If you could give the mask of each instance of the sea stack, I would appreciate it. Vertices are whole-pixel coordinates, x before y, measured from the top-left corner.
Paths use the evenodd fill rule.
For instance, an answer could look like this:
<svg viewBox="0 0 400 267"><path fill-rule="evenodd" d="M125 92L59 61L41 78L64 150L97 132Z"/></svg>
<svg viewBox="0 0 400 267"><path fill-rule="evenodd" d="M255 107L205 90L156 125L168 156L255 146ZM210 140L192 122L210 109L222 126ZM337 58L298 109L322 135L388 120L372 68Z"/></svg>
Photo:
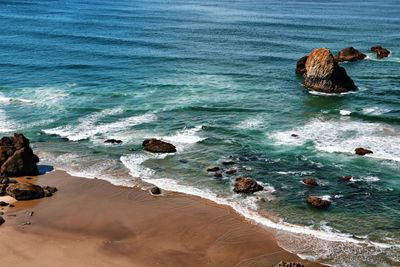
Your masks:
<svg viewBox="0 0 400 267"><path fill-rule="evenodd" d="M341 93L358 90L352 79L347 74L345 69L339 66L329 49L325 48L318 48L313 50L307 58L304 65L305 69L301 71L301 64L305 57L304 57L298 61L296 71L304 76L304 86L311 90L326 93Z"/></svg>
<svg viewBox="0 0 400 267"><path fill-rule="evenodd" d="M371 51L375 52L377 55L377 57L381 59L381 58L388 57L390 53L390 51L388 49L384 48L381 46L373 46L372 48L371 46Z"/></svg>
<svg viewBox="0 0 400 267"><path fill-rule="evenodd" d="M365 54L359 51L353 47L349 47L342 49L335 57L335 59L337 62L354 61L362 60L367 57L366 56Z"/></svg>

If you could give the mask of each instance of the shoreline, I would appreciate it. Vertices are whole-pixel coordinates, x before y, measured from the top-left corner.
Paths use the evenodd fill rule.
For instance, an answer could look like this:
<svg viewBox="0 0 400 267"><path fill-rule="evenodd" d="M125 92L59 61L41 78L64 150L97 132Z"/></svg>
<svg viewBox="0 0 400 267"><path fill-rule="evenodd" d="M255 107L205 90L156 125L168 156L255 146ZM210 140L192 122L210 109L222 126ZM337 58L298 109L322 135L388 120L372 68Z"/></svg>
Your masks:
<svg viewBox="0 0 400 267"><path fill-rule="evenodd" d="M57 170L30 180L40 185L55 186L60 190L49 198L14 203L16 208L8 208L3 216L6 221L0 229L4 234L0 256L6 265L31 266L41 263L43 267L57 262L61 266L81 264L91 266L108 263L115 266L274 266L283 260L301 262L307 266L321 266L320 264L306 261L280 247L271 232L249 221L231 207L218 204L206 199L187 194L165 191L162 196L153 196L141 189L116 186L104 180L74 177L62 171ZM41 244L39 251L33 247L36 243ZM33 211L31 218L26 214Z"/></svg>

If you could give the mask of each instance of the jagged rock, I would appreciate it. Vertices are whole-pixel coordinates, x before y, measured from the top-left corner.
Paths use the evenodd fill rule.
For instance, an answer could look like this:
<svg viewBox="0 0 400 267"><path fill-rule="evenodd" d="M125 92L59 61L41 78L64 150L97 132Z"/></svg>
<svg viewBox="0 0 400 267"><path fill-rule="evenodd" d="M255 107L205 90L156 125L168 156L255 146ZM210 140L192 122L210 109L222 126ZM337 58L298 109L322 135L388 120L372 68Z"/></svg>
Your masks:
<svg viewBox="0 0 400 267"><path fill-rule="evenodd" d="M330 201L322 199L321 197L315 196L309 196L307 199L307 203L314 207L322 209L326 208L330 206Z"/></svg>
<svg viewBox="0 0 400 267"><path fill-rule="evenodd" d="M28 200L42 198L45 196L45 192L44 192L43 188L38 185L36 185L28 183L20 183L16 184L13 184L8 186L6 190L7 195L13 197L17 200Z"/></svg>
<svg viewBox="0 0 400 267"><path fill-rule="evenodd" d="M317 186L318 184L316 180L312 178L304 178L303 181L304 184L311 186Z"/></svg>
<svg viewBox="0 0 400 267"><path fill-rule="evenodd" d="M236 178L233 191L237 193L251 193L264 190L263 189L263 186L259 185L255 180L249 177L240 177Z"/></svg>
<svg viewBox="0 0 400 267"><path fill-rule="evenodd" d="M153 195L157 195L161 194L161 189L159 187L155 186L150 189L150 193Z"/></svg>
<svg viewBox="0 0 400 267"><path fill-rule="evenodd" d="M311 52L306 61L305 67L306 71L304 75L304 84L308 89L325 93L340 93L357 90L357 88L352 79L347 75L346 70L338 65L329 49L325 48L317 48Z"/></svg>
<svg viewBox="0 0 400 267"><path fill-rule="evenodd" d="M215 166L213 167L209 167L206 169L208 173L209 172L215 172L220 171L220 167Z"/></svg>
<svg viewBox="0 0 400 267"><path fill-rule="evenodd" d="M382 58L387 57L389 56L390 52L388 49L384 48L381 46L373 46L372 48L371 46L371 51L375 52L376 53L378 58Z"/></svg>
<svg viewBox="0 0 400 267"><path fill-rule="evenodd" d="M146 151L148 151L154 153L174 153L176 152L176 148L175 146L171 144L160 140L154 139L146 139L143 143L142 145Z"/></svg>
<svg viewBox="0 0 400 267"><path fill-rule="evenodd" d="M275 267L304 267L304 265L300 263L296 262L288 262L283 261L279 262L276 266L275 264Z"/></svg>
<svg viewBox="0 0 400 267"><path fill-rule="evenodd" d="M372 151L368 149L363 148L359 147L361 148L356 148L355 150L355 154L363 156L367 154L373 154L373 151Z"/></svg>
<svg viewBox="0 0 400 267"><path fill-rule="evenodd" d="M34 176L39 174L38 169L36 163L36 159L31 148L29 147L23 147L18 150L11 156L7 160L1 167L1 173L6 174L9 176L23 176L32 175Z"/></svg>
<svg viewBox="0 0 400 267"><path fill-rule="evenodd" d="M122 144L123 142L123 141L115 139L108 139L104 141L104 143L115 144Z"/></svg>
<svg viewBox="0 0 400 267"><path fill-rule="evenodd" d="M335 56L335 59L337 62L352 61L362 60L367 56L353 47L348 47L343 49Z"/></svg>
<svg viewBox="0 0 400 267"><path fill-rule="evenodd" d="M300 75L304 75L306 73L306 69L305 66L308 56L305 56L301 58L297 61L296 68L296 74Z"/></svg>

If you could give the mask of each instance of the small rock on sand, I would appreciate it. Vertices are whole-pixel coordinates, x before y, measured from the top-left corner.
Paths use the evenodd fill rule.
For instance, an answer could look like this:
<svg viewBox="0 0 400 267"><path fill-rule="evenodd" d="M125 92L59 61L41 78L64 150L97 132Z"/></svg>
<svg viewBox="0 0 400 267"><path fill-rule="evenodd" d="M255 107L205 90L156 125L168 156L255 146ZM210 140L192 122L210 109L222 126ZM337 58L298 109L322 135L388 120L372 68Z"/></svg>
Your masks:
<svg viewBox="0 0 400 267"><path fill-rule="evenodd" d="M0 225L1 225L6 221L3 219L4 218L0 216Z"/></svg>
<svg viewBox="0 0 400 267"><path fill-rule="evenodd" d="M161 194L161 189L159 187L155 186L150 189L150 193L153 195L157 195Z"/></svg>

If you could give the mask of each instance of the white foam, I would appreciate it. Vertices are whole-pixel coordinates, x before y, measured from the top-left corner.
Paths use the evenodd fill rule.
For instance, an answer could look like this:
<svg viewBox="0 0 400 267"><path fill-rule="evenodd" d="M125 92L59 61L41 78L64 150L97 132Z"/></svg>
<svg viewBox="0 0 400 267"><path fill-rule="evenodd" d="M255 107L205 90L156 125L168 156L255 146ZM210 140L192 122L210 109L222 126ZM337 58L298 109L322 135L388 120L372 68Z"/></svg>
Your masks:
<svg viewBox="0 0 400 267"><path fill-rule="evenodd" d="M254 118L250 118L243 121L239 123L236 127L240 129L251 129L258 128L264 124L264 122L262 118L260 117L256 117Z"/></svg>
<svg viewBox="0 0 400 267"><path fill-rule="evenodd" d="M315 119L302 126L289 131L275 132L267 135L279 145L289 145L298 146L310 141L314 143L316 149L322 151L332 153L349 153L354 154L354 149L358 147L363 147L371 149L374 153L365 156L370 157L398 161L400 161L400 151L393 148L400 147L400 130L392 126L379 123L370 123L357 121L341 120L325 120ZM290 135L294 132L298 133L298 137L294 138Z"/></svg>
<svg viewBox="0 0 400 267"><path fill-rule="evenodd" d="M64 126L60 126L55 128L42 130L47 134L52 134L60 136L68 139L72 141L77 141L95 137L97 135L109 133L114 133L128 128L137 125L150 122L156 119L155 115L151 113L135 116L120 119L114 122L106 123L98 123L99 120L103 118L108 116L112 116L123 112L123 110L119 108L115 109L108 109L101 112L95 113L79 119L79 124L76 126L70 125Z"/></svg>
<svg viewBox="0 0 400 267"><path fill-rule="evenodd" d="M376 107L370 107L368 108L363 108L362 112L365 114L378 116L389 112L392 110L384 108Z"/></svg>
<svg viewBox="0 0 400 267"><path fill-rule="evenodd" d="M17 123L12 120L7 116L6 112L2 109L0 109L0 132L5 133L16 131L18 128L18 127Z"/></svg>
<svg viewBox="0 0 400 267"><path fill-rule="evenodd" d="M202 125L201 125L191 128L186 128L182 130L177 132L175 135L169 136L155 137L159 139L170 142L176 146L178 152L182 152L186 147L202 141L206 139L206 137L202 137L198 135L199 133L202 129Z"/></svg>
<svg viewBox="0 0 400 267"><path fill-rule="evenodd" d="M340 110L340 115L344 116L348 116L351 115L352 112L347 110Z"/></svg>
<svg viewBox="0 0 400 267"><path fill-rule="evenodd" d="M353 177L349 180L353 182L358 181L367 181L365 182L371 183L376 182L380 180L380 178L376 176L360 176L362 177L356 178Z"/></svg>
<svg viewBox="0 0 400 267"><path fill-rule="evenodd" d="M357 92L355 91L351 91L340 93L327 93L311 90L307 90L309 94L320 96L343 96L349 94Z"/></svg>

